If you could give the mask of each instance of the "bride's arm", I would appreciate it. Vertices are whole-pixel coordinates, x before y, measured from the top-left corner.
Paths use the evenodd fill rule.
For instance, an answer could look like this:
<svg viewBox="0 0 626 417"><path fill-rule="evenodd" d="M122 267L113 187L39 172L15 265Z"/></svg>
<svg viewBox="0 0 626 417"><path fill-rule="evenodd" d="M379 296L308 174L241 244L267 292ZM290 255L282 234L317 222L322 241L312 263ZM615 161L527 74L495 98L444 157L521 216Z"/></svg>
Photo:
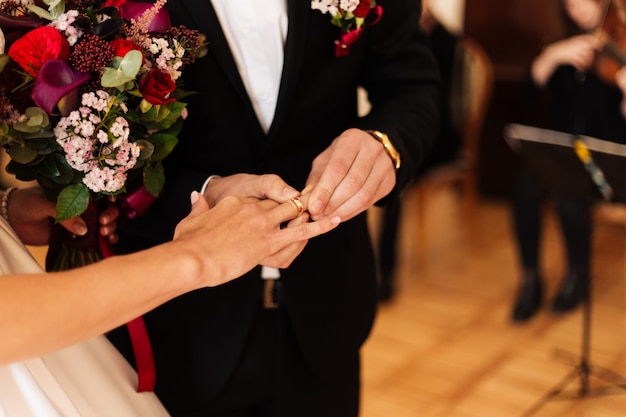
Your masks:
<svg viewBox="0 0 626 417"><path fill-rule="evenodd" d="M100 262L75 270L47 274L9 275L0 278L0 364L44 354L110 330L185 292L203 287L218 285L241 275L272 254L281 253L282 262L277 260L274 266L285 267L304 247L308 239L333 229L340 219L326 219L309 223L307 214L297 217L297 208L290 202L279 204L271 200L245 199L229 196L209 211L206 200L193 193L194 202L190 215L179 223L173 241L133 254L108 258ZM281 229L280 224L289 220L289 227Z"/></svg>

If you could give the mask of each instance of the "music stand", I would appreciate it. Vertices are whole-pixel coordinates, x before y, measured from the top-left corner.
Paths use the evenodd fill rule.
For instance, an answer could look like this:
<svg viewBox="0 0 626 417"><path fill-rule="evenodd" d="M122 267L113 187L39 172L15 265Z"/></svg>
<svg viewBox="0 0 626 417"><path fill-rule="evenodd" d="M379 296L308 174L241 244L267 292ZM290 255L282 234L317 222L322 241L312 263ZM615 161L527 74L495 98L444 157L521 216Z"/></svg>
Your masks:
<svg viewBox="0 0 626 417"><path fill-rule="evenodd" d="M578 136L561 132L518 124L507 124L504 129L504 136L510 147L522 156L522 162L550 189L573 196L590 196L616 202L626 202L626 175L623 174L626 163L626 145L620 144L586 136ZM581 355L579 363L557 384L524 413L522 417L530 417L540 410L548 401L559 398L573 399L584 397L612 394L626 389L626 379L612 371L590 365L590 351L592 291L591 280L587 280L587 289L583 298L583 318ZM591 160L585 165L573 148L577 139L582 141L588 150ZM589 386L589 377L591 373L611 384L592 391ZM581 378L579 389L575 391L565 391L566 387L577 377Z"/></svg>

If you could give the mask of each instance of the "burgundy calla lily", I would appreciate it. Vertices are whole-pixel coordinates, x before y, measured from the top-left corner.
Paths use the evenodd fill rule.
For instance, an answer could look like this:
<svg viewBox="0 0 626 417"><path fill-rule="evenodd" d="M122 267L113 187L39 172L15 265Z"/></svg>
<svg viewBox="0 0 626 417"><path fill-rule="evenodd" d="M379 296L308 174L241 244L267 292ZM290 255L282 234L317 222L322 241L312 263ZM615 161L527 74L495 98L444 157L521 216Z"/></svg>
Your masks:
<svg viewBox="0 0 626 417"><path fill-rule="evenodd" d="M49 60L42 65L34 84L33 91L31 96L36 105L44 110L47 114L52 115L57 104L62 115L67 115L71 111L76 108L78 100L78 88L90 79L90 74L72 70L64 61L58 60Z"/></svg>
<svg viewBox="0 0 626 417"><path fill-rule="evenodd" d="M146 11L153 7L153 4L140 2L128 1L120 5L119 9L121 17L127 19L137 19ZM148 32L154 32L165 31L171 28L170 16L166 9L160 8L159 10L150 22L147 28Z"/></svg>
<svg viewBox="0 0 626 417"><path fill-rule="evenodd" d="M6 29L18 29L31 30L35 28L43 25L42 19L34 15L29 15L17 16L9 15L4 13L0 13L0 26Z"/></svg>

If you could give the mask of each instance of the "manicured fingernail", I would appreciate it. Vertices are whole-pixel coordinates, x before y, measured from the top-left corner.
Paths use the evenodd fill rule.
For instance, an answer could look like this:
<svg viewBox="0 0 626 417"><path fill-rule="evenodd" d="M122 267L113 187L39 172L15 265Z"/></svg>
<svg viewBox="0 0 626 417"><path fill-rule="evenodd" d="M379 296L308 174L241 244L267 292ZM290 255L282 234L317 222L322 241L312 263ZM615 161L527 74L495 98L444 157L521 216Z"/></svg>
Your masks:
<svg viewBox="0 0 626 417"><path fill-rule="evenodd" d="M77 223L75 227L74 233L77 235L82 236L86 234L88 230L86 224L82 223Z"/></svg>
<svg viewBox="0 0 626 417"><path fill-rule="evenodd" d="M199 193L197 191L193 191L190 196L191 203L192 205L196 203L199 199Z"/></svg>
<svg viewBox="0 0 626 417"><path fill-rule="evenodd" d="M316 213L320 213L322 209L322 201L320 200L316 200L311 204L309 206L309 210L314 212Z"/></svg>
<svg viewBox="0 0 626 417"><path fill-rule="evenodd" d="M338 216L331 218L331 223L333 224L337 224L341 223L341 218Z"/></svg>
<svg viewBox="0 0 626 417"><path fill-rule="evenodd" d="M300 193L295 189L291 187L285 187L282 193L286 198L294 198L300 195Z"/></svg>

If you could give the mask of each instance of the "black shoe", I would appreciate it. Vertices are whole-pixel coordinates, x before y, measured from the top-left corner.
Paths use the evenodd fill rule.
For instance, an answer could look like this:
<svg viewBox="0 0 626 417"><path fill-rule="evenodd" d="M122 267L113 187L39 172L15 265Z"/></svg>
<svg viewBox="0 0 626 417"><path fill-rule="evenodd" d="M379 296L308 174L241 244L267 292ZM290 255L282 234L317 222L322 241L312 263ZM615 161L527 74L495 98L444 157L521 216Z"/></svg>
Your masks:
<svg viewBox="0 0 626 417"><path fill-rule="evenodd" d="M533 271L526 271L523 276L523 280L518 293L516 302L512 314L512 320L515 322L524 322L530 319L538 310L542 303L543 290L541 281L539 278L537 273Z"/></svg>
<svg viewBox="0 0 626 417"><path fill-rule="evenodd" d="M574 270L575 271L570 271L563 281L561 287L552 304L552 311L560 313L570 311L577 307L584 298L587 292L587 287L589 278L589 274Z"/></svg>

